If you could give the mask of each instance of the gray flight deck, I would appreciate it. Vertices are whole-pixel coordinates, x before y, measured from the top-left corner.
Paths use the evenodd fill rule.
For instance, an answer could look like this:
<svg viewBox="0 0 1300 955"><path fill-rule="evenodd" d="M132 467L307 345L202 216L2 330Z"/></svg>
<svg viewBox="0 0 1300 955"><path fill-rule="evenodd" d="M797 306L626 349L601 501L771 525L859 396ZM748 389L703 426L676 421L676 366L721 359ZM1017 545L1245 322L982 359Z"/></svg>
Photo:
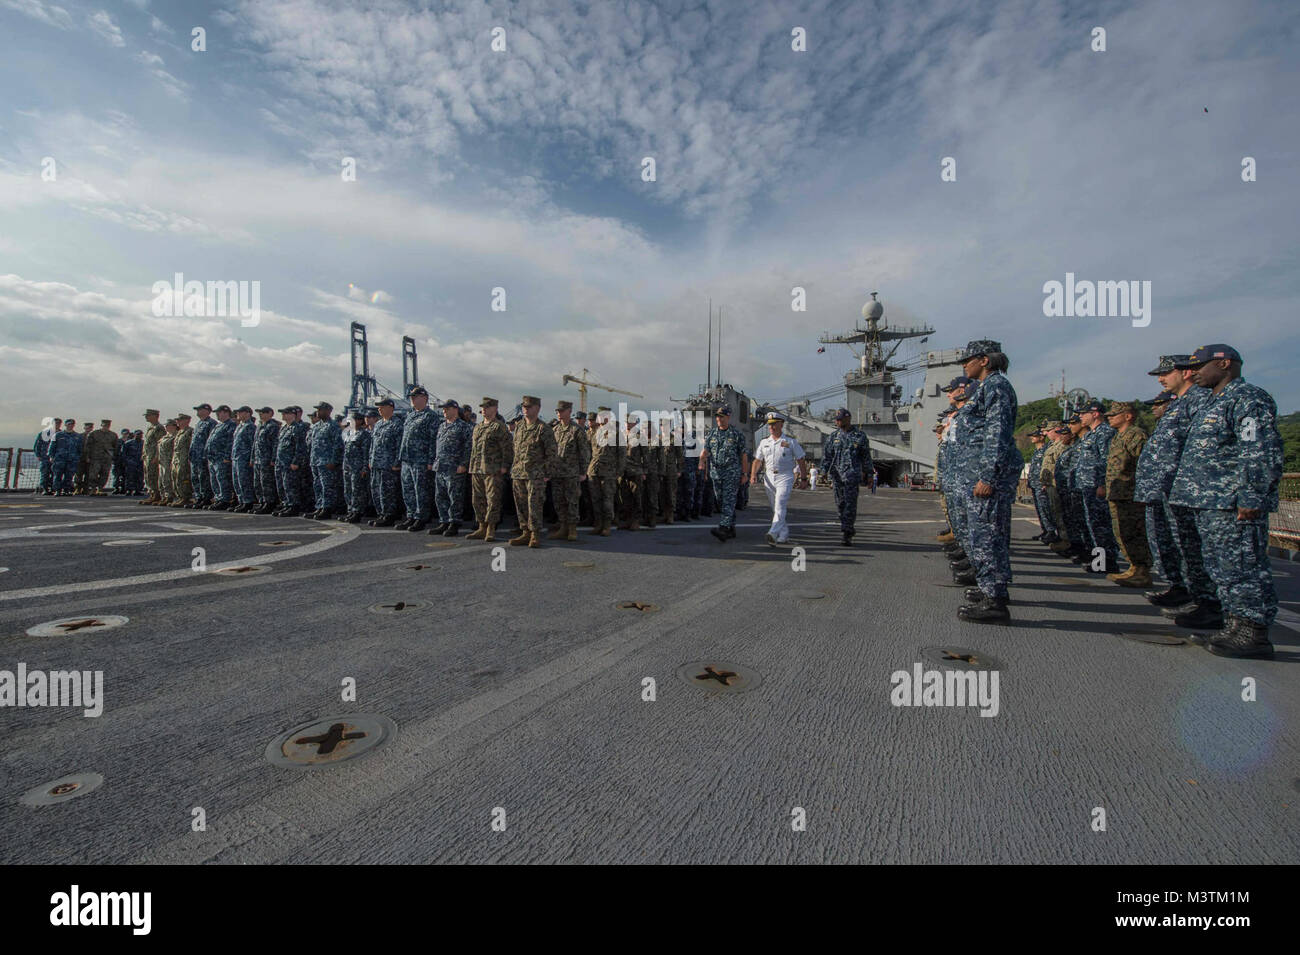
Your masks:
<svg viewBox="0 0 1300 955"><path fill-rule="evenodd" d="M506 547L504 572L492 571L491 545L331 523L136 506L134 499L0 496L0 670L103 670L104 713L87 719L78 708L0 708L0 863L776 862L1300 863L1300 620L1296 564L1274 562L1282 607L1275 662L1220 660L1194 644L1158 645L1121 638L1179 632L1137 593L1094 579L1033 541L1032 509L1016 507L1012 624L983 626L956 620L961 597L934 542L940 511L934 494L883 489L862 495L856 547L840 548L829 491L796 492L790 518L808 567L796 573L788 546L775 551L762 541L768 511L761 491L740 516L740 539L720 545L701 521L542 548ZM921 662L923 647L968 647L998 662L1000 711L892 706L890 674ZM396 733L356 759L310 770L272 765L265 753L278 736L318 719L364 713L392 719ZM745 692L715 692L677 675L688 663L752 671L759 683ZM98 789L36 808L21 801L32 789L87 772L103 775ZM65 617L80 625L53 636L27 636L28 628ZM222 565L269 567L261 573L214 574ZM340 700L344 679L356 679L357 703ZM193 571L193 547L206 549L207 571ZM96 625L107 614L130 618L114 630ZM1242 701L1243 677L1254 678L1256 701ZM1094 807L1106 809L1106 831L1093 831ZM206 814L206 832L191 829L196 807ZM657 699L643 701L644 679L654 678ZM806 813L806 830L793 831L796 806Z"/></svg>

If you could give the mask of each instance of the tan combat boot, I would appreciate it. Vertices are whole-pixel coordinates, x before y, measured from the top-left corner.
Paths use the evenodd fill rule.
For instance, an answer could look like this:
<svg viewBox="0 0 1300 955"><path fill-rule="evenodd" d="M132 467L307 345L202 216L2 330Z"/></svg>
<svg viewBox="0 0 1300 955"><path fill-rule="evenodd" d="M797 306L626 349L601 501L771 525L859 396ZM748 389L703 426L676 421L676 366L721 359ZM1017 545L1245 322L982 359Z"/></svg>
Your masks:
<svg viewBox="0 0 1300 955"><path fill-rule="evenodd" d="M1126 587L1139 588L1143 588L1152 586L1152 580L1149 567L1139 566L1134 566L1131 570L1131 575L1126 578L1122 578L1116 581L1120 585Z"/></svg>
<svg viewBox="0 0 1300 955"><path fill-rule="evenodd" d="M1138 568L1132 564L1125 572L1107 574L1107 579L1115 582L1119 582L1127 580L1133 576Z"/></svg>
<svg viewBox="0 0 1300 955"><path fill-rule="evenodd" d="M610 523L606 522L602 522L599 526L598 532L600 536L610 537L612 533L612 528Z"/></svg>
<svg viewBox="0 0 1300 955"><path fill-rule="evenodd" d="M497 525L492 524L487 524L485 527L485 532L483 538L484 542L490 542L494 541L494 533Z"/></svg>
<svg viewBox="0 0 1300 955"><path fill-rule="evenodd" d="M560 522L547 536L547 540L556 540L565 538L567 533L567 528L566 524Z"/></svg>
<svg viewBox="0 0 1300 955"><path fill-rule="evenodd" d="M513 546L522 546L528 544L530 539L531 533L526 525L522 525L518 535L509 539L509 544Z"/></svg>
<svg viewBox="0 0 1300 955"><path fill-rule="evenodd" d="M485 536L487 525L481 522L477 522L476 530L467 535L466 540L480 540L485 539Z"/></svg>
<svg viewBox="0 0 1300 955"><path fill-rule="evenodd" d="M630 523L627 529L631 531L638 531L640 528L640 521L637 519L633 519Z"/></svg>
<svg viewBox="0 0 1300 955"><path fill-rule="evenodd" d="M945 543L955 541L955 535L950 531L946 531L936 536L936 541Z"/></svg>
<svg viewBox="0 0 1300 955"><path fill-rule="evenodd" d="M543 547L541 534L537 531L533 531L528 542L528 546L531 548L539 548Z"/></svg>
<svg viewBox="0 0 1300 955"><path fill-rule="evenodd" d="M565 539L571 542L576 542L578 539L577 525L567 525Z"/></svg>
<svg viewBox="0 0 1300 955"><path fill-rule="evenodd" d="M597 517L592 527L588 533L593 536L599 536L602 532L602 528L605 526L602 519Z"/></svg>

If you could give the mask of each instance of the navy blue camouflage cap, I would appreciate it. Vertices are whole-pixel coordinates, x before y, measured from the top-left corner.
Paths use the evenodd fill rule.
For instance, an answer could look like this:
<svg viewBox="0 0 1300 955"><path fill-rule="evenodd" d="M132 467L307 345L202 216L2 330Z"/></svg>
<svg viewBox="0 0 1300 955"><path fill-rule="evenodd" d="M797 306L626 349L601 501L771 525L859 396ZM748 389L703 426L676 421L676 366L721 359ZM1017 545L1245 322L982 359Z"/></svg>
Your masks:
<svg viewBox="0 0 1300 955"><path fill-rule="evenodd" d="M715 408L714 413L715 417L727 416L731 416L731 410L729 406L721 405Z"/></svg>
<svg viewBox="0 0 1300 955"><path fill-rule="evenodd" d="M378 417L379 413L377 407L373 406L365 406L362 410L363 417Z"/></svg>
<svg viewBox="0 0 1300 955"><path fill-rule="evenodd" d="M127 428L120 429L120 434L128 435L131 434L131 429Z"/></svg>
<svg viewBox="0 0 1300 955"><path fill-rule="evenodd" d="M409 391L408 397L421 396L429 397L427 390L422 387L417 385Z"/></svg>
<svg viewBox="0 0 1300 955"><path fill-rule="evenodd" d="M1184 362L1191 356L1187 355L1161 355L1159 359L1157 367L1147 373L1154 376L1167 374L1175 370L1178 366L1180 362Z"/></svg>
<svg viewBox="0 0 1300 955"><path fill-rule="evenodd" d="M1095 412L1104 414L1106 410L1106 405L1101 401L1097 399L1092 399L1076 409L1077 414Z"/></svg>
<svg viewBox="0 0 1300 955"><path fill-rule="evenodd" d="M960 357L962 362L994 352L1001 352L1002 348L999 342L992 340L972 340L967 344Z"/></svg>
<svg viewBox="0 0 1300 955"><path fill-rule="evenodd" d="M246 412L251 414L253 410L250 406L246 405L242 405L235 409L235 413L242 412Z"/></svg>
<svg viewBox="0 0 1300 955"><path fill-rule="evenodd" d="M194 406L193 410L202 410L213 411L212 406L207 402L199 404L201 405Z"/></svg>
<svg viewBox="0 0 1300 955"><path fill-rule="evenodd" d="M1231 361L1242 362L1242 358L1236 349L1228 345L1219 343L1199 347L1188 359L1187 363L1184 367L1196 367L1214 360L1227 359Z"/></svg>
<svg viewBox="0 0 1300 955"><path fill-rule="evenodd" d="M289 413L291 414L296 412L295 406L290 405L278 409L278 413L284 414Z"/></svg>
<svg viewBox="0 0 1300 955"><path fill-rule="evenodd" d="M585 411L578 411L574 416L575 420L586 420L588 416Z"/></svg>
<svg viewBox="0 0 1300 955"><path fill-rule="evenodd" d="M269 406L264 406L256 409L257 413L274 413L274 409Z"/></svg>
<svg viewBox="0 0 1300 955"><path fill-rule="evenodd" d="M1064 424L1080 424L1082 423L1080 415L1076 413L1070 416L1069 418L1065 419Z"/></svg>
<svg viewBox="0 0 1300 955"><path fill-rule="evenodd" d="M304 410L301 406L293 405L292 409L294 413L301 416L304 412Z"/></svg>
<svg viewBox="0 0 1300 955"><path fill-rule="evenodd" d="M1052 429L1051 433L1060 434L1064 434L1069 433L1069 429L1065 426L1069 423L1068 421L1063 422L1056 428Z"/></svg>
<svg viewBox="0 0 1300 955"><path fill-rule="evenodd" d="M851 420L851 415L848 409L844 408L840 408L834 413L833 420L837 421L847 419Z"/></svg>
<svg viewBox="0 0 1300 955"><path fill-rule="evenodd" d="M333 411L333 405L326 401L322 401L313 407L313 409L318 411L323 410Z"/></svg>
<svg viewBox="0 0 1300 955"><path fill-rule="evenodd" d="M941 388L940 390L945 393L953 391L960 387L965 387L974 384L974 380L964 375L960 375L953 378L947 386Z"/></svg>
<svg viewBox="0 0 1300 955"><path fill-rule="evenodd" d="M459 410L460 406L458 402L454 399L448 399L438 406L441 409L451 408Z"/></svg>
<svg viewBox="0 0 1300 955"><path fill-rule="evenodd" d="M1163 390L1154 398L1150 400L1149 404L1153 406L1167 404L1175 398L1175 394L1171 391L1167 390Z"/></svg>
<svg viewBox="0 0 1300 955"><path fill-rule="evenodd" d="M233 412L230 406L225 404L223 404L216 407L215 411L219 412L224 411L229 414Z"/></svg>
<svg viewBox="0 0 1300 955"><path fill-rule="evenodd" d="M364 421L365 416L365 412L363 408L357 408L351 412L350 418L357 421Z"/></svg>
<svg viewBox="0 0 1300 955"><path fill-rule="evenodd" d="M376 402L376 406L395 406L395 401L390 397L383 397Z"/></svg>

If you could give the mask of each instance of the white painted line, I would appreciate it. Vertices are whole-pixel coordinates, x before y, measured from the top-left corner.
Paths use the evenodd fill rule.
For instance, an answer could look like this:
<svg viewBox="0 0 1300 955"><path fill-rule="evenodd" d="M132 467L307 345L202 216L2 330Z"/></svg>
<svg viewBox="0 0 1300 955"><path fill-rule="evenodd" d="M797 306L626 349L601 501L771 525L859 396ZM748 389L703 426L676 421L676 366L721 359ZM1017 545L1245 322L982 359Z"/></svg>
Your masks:
<svg viewBox="0 0 1300 955"><path fill-rule="evenodd" d="M200 576L187 565L184 569L120 578L80 582L0 592L0 601L17 600L134 586ZM208 575L223 568L277 563L325 551L341 545L358 536L354 525L345 525L322 536L320 540L292 549L272 554L260 553L248 558L242 558L211 565L207 569Z"/></svg>

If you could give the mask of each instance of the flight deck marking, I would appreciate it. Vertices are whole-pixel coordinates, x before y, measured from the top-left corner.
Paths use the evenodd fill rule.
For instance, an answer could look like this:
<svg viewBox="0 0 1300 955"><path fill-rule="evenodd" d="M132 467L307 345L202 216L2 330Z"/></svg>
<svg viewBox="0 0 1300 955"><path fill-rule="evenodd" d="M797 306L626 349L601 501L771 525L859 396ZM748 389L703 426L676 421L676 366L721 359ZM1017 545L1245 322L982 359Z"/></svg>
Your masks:
<svg viewBox="0 0 1300 955"><path fill-rule="evenodd" d="M187 564L183 569L131 576L123 578L98 580L6 591L0 591L0 601L16 600L72 593L111 589L194 577L193 572ZM276 563L314 554L337 547L360 535L354 525L346 525L336 533L325 534L318 540L300 547L265 556L258 555L261 564ZM236 559L208 569L218 571L226 567L239 567L247 564L247 559Z"/></svg>

